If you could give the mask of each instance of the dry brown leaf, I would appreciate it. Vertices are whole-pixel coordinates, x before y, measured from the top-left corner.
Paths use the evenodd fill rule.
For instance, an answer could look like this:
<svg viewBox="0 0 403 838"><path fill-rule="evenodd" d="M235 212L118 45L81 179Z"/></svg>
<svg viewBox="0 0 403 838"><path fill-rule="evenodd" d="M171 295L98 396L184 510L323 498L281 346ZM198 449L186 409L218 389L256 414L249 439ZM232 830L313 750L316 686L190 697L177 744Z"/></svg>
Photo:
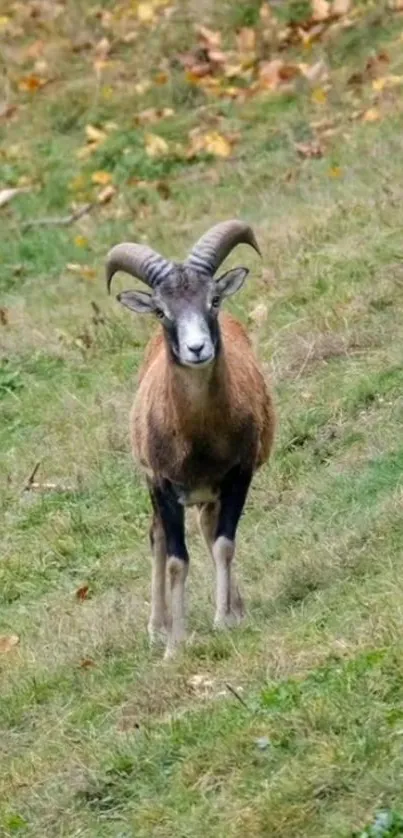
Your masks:
<svg viewBox="0 0 403 838"><path fill-rule="evenodd" d="M9 322L8 309L2 306L0 308L0 325L5 326L7 326Z"/></svg>
<svg viewBox="0 0 403 838"><path fill-rule="evenodd" d="M295 144L295 148L298 153L301 157L312 159L313 158L321 158L323 155L323 148L317 140L311 140L311 141L304 143L303 142Z"/></svg>
<svg viewBox="0 0 403 838"><path fill-rule="evenodd" d="M99 170L94 172L91 177L91 181L95 184L104 186L112 182L112 175L108 172L103 170Z"/></svg>
<svg viewBox="0 0 403 838"><path fill-rule="evenodd" d="M196 26L196 31L198 35L200 43L207 49L215 49L221 46L221 33L218 31L214 31L202 25Z"/></svg>
<svg viewBox="0 0 403 838"><path fill-rule="evenodd" d="M86 137L88 142L92 143L96 143L98 144L104 141L108 137L105 131L101 130L90 124L85 126L85 131Z"/></svg>
<svg viewBox="0 0 403 838"><path fill-rule="evenodd" d="M336 16L342 16L347 15L351 8L351 0L333 0L332 7L332 14Z"/></svg>
<svg viewBox="0 0 403 838"><path fill-rule="evenodd" d="M205 147L207 152L216 156L226 158L230 156L232 149L230 141L225 137L217 132L212 132L205 135Z"/></svg>
<svg viewBox="0 0 403 838"><path fill-rule="evenodd" d="M329 71L325 61L319 60L312 65L302 64L298 65L300 69L303 76L312 84L317 85L326 82L329 76Z"/></svg>
<svg viewBox="0 0 403 838"><path fill-rule="evenodd" d="M148 156L152 158L157 158L165 156L169 153L169 148L168 144L165 139L164 139L158 135L150 133L145 136L145 149Z"/></svg>
<svg viewBox="0 0 403 838"><path fill-rule="evenodd" d="M14 634L8 636L4 635L0 635L0 654L4 654L8 653L19 644L20 640L19 636Z"/></svg>
<svg viewBox="0 0 403 838"><path fill-rule="evenodd" d="M96 272L94 268L88 265L77 263L68 263L65 268L70 272L80 276L87 280L91 281L96 278Z"/></svg>
<svg viewBox="0 0 403 838"><path fill-rule="evenodd" d="M89 586L90 585L86 584L81 586L76 590L75 594L76 598L80 601L83 601L88 598L89 592Z"/></svg>
<svg viewBox="0 0 403 838"><path fill-rule="evenodd" d="M258 326L262 326L264 322L266 322L268 315L268 306L264 303L259 303L249 314L250 319Z"/></svg>
<svg viewBox="0 0 403 838"><path fill-rule="evenodd" d="M47 84L48 80L40 77L34 74L30 74L21 78L18 83L18 89L24 92L35 93Z"/></svg>
<svg viewBox="0 0 403 838"><path fill-rule="evenodd" d="M0 190L0 208L4 206L10 202L13 198L19 194L24 193L31 191L31 187L27 186L22 187L8 188Z"/></svg>
<svg viewBox="0 0 403 838"><path fill-rule="evenodd" d="M154 76L154 80L155 84L160 85L165 85L169 80L169 74L165 71L160 71Z"/></svg>
<svg viewBox="0 0 403 838"><path fill-rule="evenodd" d="M395 75L390 75L379 78L372 80L372 87L376 92L380 92L386 88L394 87L403 84L403 76Z"/></svg>
<svg viewBox="0 0 403 838"><path fill-rule="evenodd" d="M85 669L90 668L96 666L96 665L95 661L89 658L85 658L80 661L79 666L80 668Z"/></svg>
<svg viewBox="0 0 403 838"><path fill-rule="evenodd" d="M170 117L174 114L174 109L167 107L165 108L149 108L142 111L138 113L135 117L135 123L139 125L143 125L152 124L162 119Z"/></svg>
<svg viewBox="0 0 403 838"><path fill-rule="evenodd" d="M110 202L115 195L117 191L115 187L111 184L104 187L99 193L97 197L97 200L100 205L104 205Z"/></svg>
<svg viewBox="0 0 403 838"><path fill-rule="evenodd" d="M253 53L255 51L256 43L256 34L254 29L250 27L243 27L237 32L236 39L239 52L243 54Z"/></svg>
<svg viewBox="0 0 403 838"><path fill-rule="evenodd" d="M275 90L281 85L291 81L301 74L300 66L296 64L286 63L281 59L274 59L270 61L262 62L259 69L259 86L264 89Z"/></svg>
<svg viewBox="0 0 403 838"><path fill-rule="evenodd" d="M379 109L375 107L372 107L365 111L363 115L362 120L365 122L373 122L378 121L381 117L381 115Z"/></svg>
<svg viewBox="0 0 403 838"><path fill-rule="evenodd" d="M324 21L328 19L330 15L331 11L331 4L326 0L312 0L312 17L314 21Z"/></svg>

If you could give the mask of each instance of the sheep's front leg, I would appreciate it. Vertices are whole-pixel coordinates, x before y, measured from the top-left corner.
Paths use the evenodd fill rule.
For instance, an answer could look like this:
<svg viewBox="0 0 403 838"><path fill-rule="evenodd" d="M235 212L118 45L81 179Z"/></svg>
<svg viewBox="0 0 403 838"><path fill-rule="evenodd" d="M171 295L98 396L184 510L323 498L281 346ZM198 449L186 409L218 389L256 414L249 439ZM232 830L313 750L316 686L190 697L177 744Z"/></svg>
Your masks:
<svg viewBox="0 0 403 838"><path fill-rule="evenodd" d="M212 548L212 552L216 568L216 611L214 623L217 628L231 625L234 621L239 622L244 613L243 604L232 570L232 564L235 552L235 540L238 523L245 503L252 476L251 471L244 471L237 465L226 476L221 486L220 505Z"/></svg>
<svg viewBox="0 0 403 838"><path fill-rule="evenodd" d="M166 559L167 559L165 535L161 519L158 510L154 504L154 510L153 519L150 530L150 540L152 556L151 599L151 611L148 626L148 631L151 643L153 643L166 637L167 629L166 600ZM152 492L151 495L153 501Z"/></svg>
<svg viewBox="0 0 403 838"><path fill-rule="evenodd" d="M150 489L154 507L161 521L165 537L166 553L166 567L168 579L170 614L170 621L165 658L172 657L178 647L185 639L186 634L185 625L185 583L188 571L189 558L185 542L184 521L184 508L179 503L169 481L163 481L162 486L154 486Z"/></svg>

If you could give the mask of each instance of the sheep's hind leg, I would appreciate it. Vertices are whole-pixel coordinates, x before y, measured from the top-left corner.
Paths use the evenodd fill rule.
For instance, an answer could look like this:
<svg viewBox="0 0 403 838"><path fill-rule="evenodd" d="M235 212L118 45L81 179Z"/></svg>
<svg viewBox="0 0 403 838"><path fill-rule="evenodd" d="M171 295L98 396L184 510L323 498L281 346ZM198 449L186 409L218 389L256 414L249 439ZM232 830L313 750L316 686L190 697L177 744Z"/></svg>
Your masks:
<svg viewBox="0 0 403 838"><path fill-rule="evenodd" d="M166 607L166 564L167 560L166 543L162 522L158 512L154 511L153 521L150 530L150 539L152 554L151 602L151 609L150 618L148 624L148 630L150 642L153 643L166 639L168 625Z"/></svg>
<svg viewBox="0 0 403 838"><path fill-rule="evenodd" d="M235 543L228 538L226 542L216 537L220 513L220 502L204 504L199 509L199 524L201 531L211 555L216 569L216 611L214 623L217 628L228 627L239 623L244 615L244 604L236 580L235 573L232 565Z"/></svg>

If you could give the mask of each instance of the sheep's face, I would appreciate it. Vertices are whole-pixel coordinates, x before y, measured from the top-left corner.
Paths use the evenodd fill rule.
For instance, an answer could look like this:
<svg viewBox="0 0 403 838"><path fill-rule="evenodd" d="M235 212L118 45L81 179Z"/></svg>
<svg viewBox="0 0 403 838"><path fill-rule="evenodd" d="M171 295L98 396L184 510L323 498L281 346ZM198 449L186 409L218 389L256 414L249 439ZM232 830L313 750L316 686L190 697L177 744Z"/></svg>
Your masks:
<svg viewBox="0 0 403 838"><path fill-rule="evenodd" d="M218 321L218 313L222 299L236 292L241 286L247 274L247 268L237 268L229 271L217 280L195 271L185 266L177 265L168 277L155 288L152 294L134 291L123 292L118 298L124 305L137 312L151 312L161 321L170 352L175 362L187 367L202 368L212 363L216 357L220 347L220 335Z"/></svg>

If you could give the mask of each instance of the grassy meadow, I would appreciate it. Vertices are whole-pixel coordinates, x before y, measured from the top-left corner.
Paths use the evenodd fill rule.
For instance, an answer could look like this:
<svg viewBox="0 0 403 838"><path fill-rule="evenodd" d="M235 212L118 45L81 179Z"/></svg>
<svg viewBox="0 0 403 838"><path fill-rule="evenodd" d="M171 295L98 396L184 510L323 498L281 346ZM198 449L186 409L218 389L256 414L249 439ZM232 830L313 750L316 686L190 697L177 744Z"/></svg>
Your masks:
<svg viewBox="0 0 403 838"><path fill-rule="evenodd" d="M30 838L343 838L403 835L403 14L389 2L355 3L342 15L312 21L310 2L272 2L270 20L259 2L99 2L4 2L0 17L2 78L0 118L0 836ZM237 565L248 612L244 624L229 634L213 632L213 571L191 514L188 521L191 567L188 579L189 644L175 662L163 663L161 650L149 648L146 630L149 602L148 496L129 452L128 415L144 347L155 326L150 319L132 316L106 295L103 268L108 247L126 239L148 242L167 256L180 259L208 226L237 215L253 225L264 259L240 247L227 262L251 267L247 284L228 307L248 325L274 391L279 427L272 461L256 477L239 531ZM183 55L197 49L200 22L209 28L196 61L205 61L214 33L222 35L217 50L249 53L233 77L221 57L203 77L183 66ZM130 287L130 279L118 276L114 290ZM311 74L294 70L301 64L316 68Z"/></svg>

